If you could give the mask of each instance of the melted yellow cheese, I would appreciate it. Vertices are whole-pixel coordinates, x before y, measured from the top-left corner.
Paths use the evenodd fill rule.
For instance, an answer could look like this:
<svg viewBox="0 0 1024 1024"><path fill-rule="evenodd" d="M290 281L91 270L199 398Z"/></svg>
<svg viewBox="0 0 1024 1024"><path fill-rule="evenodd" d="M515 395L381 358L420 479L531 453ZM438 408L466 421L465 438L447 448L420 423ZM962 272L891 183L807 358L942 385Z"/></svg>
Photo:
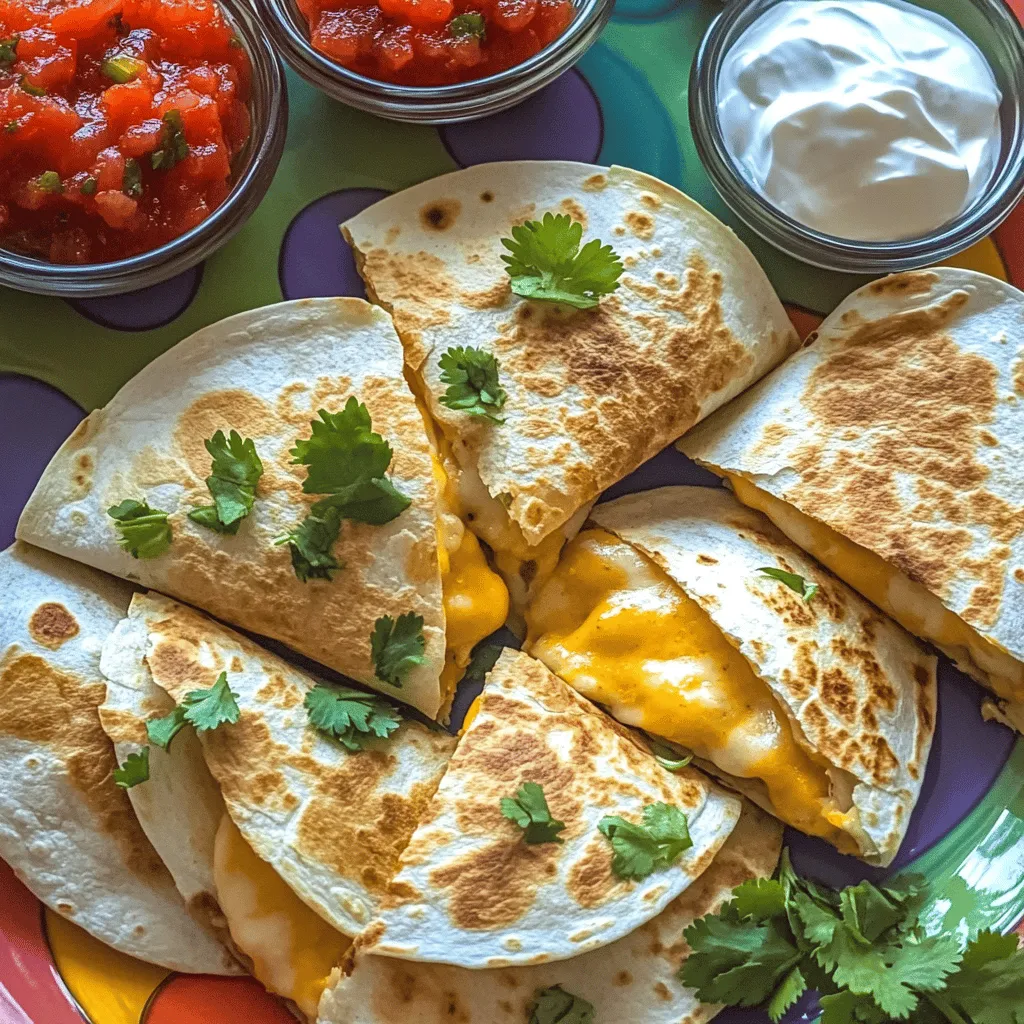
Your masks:
<svg viewBox="0 0 1024 1024"><path fill-rule="evenodd" d="M585 695L609 707L616 718L687 747L732 776L762 781L777 815L807 834L822 836L848 849L851 841L839 831L846 817L831 799L828 770L796 742L791 725L771 691L712 622L708 615L650 559L609 533L596 529L583 532L567 547L561 563L528 612L528 650Z"/></svg>
<svg viewBox="0 0 1024 1024"><path fill-rule="evenodd" d="M251 960L253 974L270 991L294 1002L311 1020L315 1020L320 999L332 971L352 942L322 919L299 898L270 865L257 856L228 816L224 814L215 842L214 875L218 901L235 945Z"/></svg>
<svg viewBox="0 0 1024 1024"><path fill-rule="evenodd" d="M913 581L878 555L847 539L826 525L762 490L743 477L727 474L737 496L743 503L764 513L791 539L910 632L938 646L955 659L975 666L999 696L1012 700L1024 700L1024 665L983 637L923 586Z"/></svg>

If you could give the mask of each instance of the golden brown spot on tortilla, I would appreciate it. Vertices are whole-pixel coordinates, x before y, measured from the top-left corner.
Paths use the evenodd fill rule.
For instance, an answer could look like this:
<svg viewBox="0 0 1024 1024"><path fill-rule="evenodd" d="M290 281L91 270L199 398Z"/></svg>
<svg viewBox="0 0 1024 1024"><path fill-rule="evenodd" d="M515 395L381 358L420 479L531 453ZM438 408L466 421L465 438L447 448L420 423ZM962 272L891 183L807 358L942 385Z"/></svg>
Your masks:
<svg viewBox="0 0 1024 1024"><path fill-rule="evenodd" d="M699 554L697 558L698 564L709 565L713 565L718 564L718 560L711 556L704 554Z"/></svg>
<svg viewBox="0 0 1024 1024"><path fill-rule="evenodd" d="M782 423L770 423L765 426L753 450L754 453L760 455L773 453L785 441L792 435L793 431Z"/></svg>
<svg viewBox="0 0 1024 1024"><path fill-rule="evenodd" d="M560 208L563 213L568 215L571 219L580 223L586 232L588 224L588 216L586 210L576 199L570 197L562 200L560 204Z"/></svg>
<svg viewBox="0 0 1024 1024"><path fill-rule="evenodd" d="M608 180L606 175L602 173L597 173L585 179L582 186L585 192L595 192L603 190L608 185Z"/></svg>
<svg viewBox="0 0 1024 1024"><path fill-rule="evenodd" d="M52 650L56 650L79 633L79 626L73 614L62 604L55 602L47 602L38 606L31 616L28 625L29 633L35 642Z"/></svg>
<svg viewBox="0 0 1024 1024"><path fill-rule="evenodd" d="M425 355L421 346L410 346L409 332L447 324L451 318L447 307L455 298L459 291L447 271L445 264L439 257L423 251L403 254L393 253L386 249L373 249L364 254L362 277L372 283L373 291L384 307L392 313L398 330L414 365L419 365Z"/></svg>
<svg viewBox="0 0 1024 1024"><path fill-rule="evenodd" d="M91 433L93 423L98 421L101 415L101 410L97 410L86 417L79 423L69 437L69 442L77 443L84 442Z"/></svg>
<svg viewBox="0 0 1024 1024"><path fill-rule="evenodd" d="M808 641L803 643L798 642L794 657L795 671L785 667L781 673L781 679L789 693L798 701L806 700L819 686L819 676L817 652L818 646L816 641Z"/></svg>
<svg viewBox="0 0 1024 1024"><path fill-rule="evenodd" d="M304 701L304 694L300 687L290 682L281 673L274 673L270 678L255 694L256 700L285 710L299 706Z"/></svg>
<svg viewBox="0 0 1024 1024"><path fill-rule="evenodd" d="M614 235L621 237L625 235L626 231L625 227L621 226L615 226L613 230Z"/></svg>
<svg viewBox="0 0 1024 1024"><path fill-rule="evenodd" d="M984 430L980 432L980 440L985 446L992 447L997 447L999 443L998 439L990 432Z"/></svg>
<svg viewBox="0 0 1024 1024"><path fill-rule="evenodd" d="M1013 574L1015 579L1019 582L1024 584L1024 569L1020 568L1016 568Z"/></svg>
<svg viewBox="0 0 1024 1024"><path fill-rule="evenodd" d="M133 713L112 707L100 707L99 714L104 732L114 743L134 743L145 744L147 740L146 723Z"/></svg>
<svg viewBox="0 0 1024 1024"><path fill-rule="evenodd" d="M457 219L461 211L461 202L456 199L443 199L434 201L424 206L420 211L420 221L425 230L444 231L451 227Z"/></svg>
<svg viewBox="0 0 1024 1024"><path fill-rule="evenodd" d="M201 734L206 759L212 773L220 785L227 804L241 803L268 811L290 811L296 806L296 796L290 792L283 768L289 749L275 741L262 715L243 708L239 721Z"/></svg>
<svg viewBox="0 0 1024 1024"><path fill-rule="evenodd" d="M620 898L629 887L612 872L612 845L601 835L596 835L588 844L580 858L573 866L567 880L567 892L580 906L593 910L612 899Z"/></svg>
<svg viewBox="0 0 1024 1024"><path fill-rule="evenodd" d="M488 190L481 193L479 198L483 202L488 203L493 202L494 198L494 194Z"/></svg>
<svg viewBox="0 0 1024 1024"><path fill-rule="evenodd" d="M461 302L466 306L472 309L482 310L503 307L511 293L511 279L505 274L500 279L496 279L493 285L483 290L472 292L462 292L460 296Z"/></svg>
<svg viewBox="0 0 1024 1024"><path fill-rule="evenodd" d="M640 197L641 203L651 209L656 209L660 207L662 202L661 198L650 192L643 192Z"/></svg>
<svg viewBox="0 0 1024 1024"><path fill-rule="evenodd" d="M167 873L138 824L125 791L115 785L111 774L117 766L113 745L102 730L97 707L105 700L106 686L102 679L88 679L59 669L37 655L22 653L13 646L0 663L0 734L48 747L62 763L67 783L76 790L97 821L98 830L112 837L120 849L125 867L143 879Z"/></svg>
<svg viewBox="0 0 1024 1024"><path fill-rule="evenodd" d="M641 280L631 275L626 274L621 277L621 284L629 290L650 300L654 300L658 298L659 294L659 290L656 286ZM632 257L627 256L624 261L624 265L631 266L633 261Z"/></svg>
<svg viewBox="0 0 1024 1024"><path fill-rule="evenodd" d="M391 225L388 229L385 235L385 245L392 245L401 235L401 225Z"/></svg>
<svg viewBox="0 0 1024 1024"><path fill-rule="evenodd" d="M635 236L646 241L653 237L655 230L655 222L653 217L648 213L637 211L627 211L624 217L625 224Z"/></svg>
<svg viewBox="0 0 1024 1024"><path fill-rule="evenodd" d="M191 403L180 416L174 431L175 445L196 477L203 479L210 474L211 458L203 443L218 430L223 430L226 434L232 429L257 442L262 438L276 434L280 426L277 416L267 402L250 392L239 388L210 392L201 396ZM176 476L180 482L181 473L180 468Z"/></svg>
<svg viewBox="0 0 1024 1024"><path fill-rule="evenodd" d="M910 296L924 294L930 291L932 287L940 281L940 276L932 271L918 271L892 275L873 282L869 287L869 292L875 296L891 295Z"/></svg>
<svg viewBox="0 0 1024 1024"><path fill-rule="evenodd" d="M680 287L680 282L678 277L674 274L659 269L655 271L654 278L662 288L672 291L678 291ZM653 254L658 258L661 254L660 250L655 249Z"/></svg>
<svg viewBox="0 0 1024 1024"><path fill-rule="evenodd" d="M536 211L536 203L530 202L512 213L511 218L511 224L514 226L523 224L533 219Z"/></svg>
<svg viewBox="0 0 1024 1024"><path fill-rule="evenodd" d="M625 987L631 984L634 978L628 970L622 970L616 974L613 980L613 984L618 987Z"/></svg>
<svg viewBox="0 0 1024 1024"><path fill-rule="evenodd" d="M1020 396L1024 396L1024 347L1019 352L1018 357L1013 367L1012 376L1015 394Z"/></svg>
<svg viewBox="0 0 1024 1024"><path fill-rule="evenodd" d="M198 660L198 641L184 637L173 640L165 640L157 637L152 650L146 659L155 681L163 688L168 690L177 698L175 691L181 688L207 688L212 685L219 673L216 669L204 667Z"/></svg>
<svg viewBox="0 0 1024 1024"><path fill-rule="evenodd" d="M659 981L654 986L654 991L658 998L666 1002L671 1001L672 997L671 992L668 987L664 982Z"/></svg>

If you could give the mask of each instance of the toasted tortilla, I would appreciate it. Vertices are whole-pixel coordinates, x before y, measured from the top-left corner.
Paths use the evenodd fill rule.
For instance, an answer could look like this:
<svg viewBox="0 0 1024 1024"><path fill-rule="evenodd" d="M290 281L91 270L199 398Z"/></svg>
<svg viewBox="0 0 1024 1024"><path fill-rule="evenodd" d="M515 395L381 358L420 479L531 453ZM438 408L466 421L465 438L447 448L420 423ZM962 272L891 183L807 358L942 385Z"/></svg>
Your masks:
<svg viewBox="0 0 1024 1024"><path fill-rule="evenodd" d="M362 752L350 752L309 724L303 700L316 681L254 643L196 611L154 593L134 597L128 617L141 623L147 635L144 658L153 682L179 704L189 691L211 687L223 670L242 713L238 723L198 734L206 764L220 788L228 814L257 855L270 864L309 907L344 935L356 936L374 917L403 850L437 786L456 742L452 736L408 720L387 740L367 739Z"/></svg>
<svg viewBox="0 0 1024 1024"><path fill-rule="evenodd" d="M23 513L17 531L22 539L179 598L247 630L275 638L306 655L372 687L380 687L432 717L443 714L451 695L441 693L445 624L436 534L438 509L429 444L421 416L404 379L402 348L387 315L356 299L317 299L289 302L244 313L203 329L151 362L102 409L91 414L54 456ZM297 526L316 497L301 493L306 467L292 465L291 451L297 438L308 438L319 409L338 413L352 394L367 405L374 429L390 443L395 454L388 475L413 504L382 527L345 521L333 554L345 566L330 580L298 580L287 547L274 541ZM203 443L219 429L253 439L264 468L253 509L233 537L191 523L186 512L212 502L206 483L212 461ZM400 691L375 679L369 639L378 616L423 615L427 661L410 672ZM169 513L174 538L169 552L153 559L136 559L118 546L118 533L106 509L130 497Z"/></svg>
<svg viewBox="0 0 1024 1024"><path fill-rule="evenodd" d="M535 992L556 985L590 1002L595 1007L595 1021L652 1024L705 1024L722 1008L700 1003L693 991L682 986L676 976L689 951L681 934L696 919L715 912L731 897L732 889L750 879L772 875L782 844L782 826L749 803L744 803L742 817L709 868L655 918L613 943L567 961L534 966L476 971L436 964L416 963L357 952L334 977L320 1004L321 1024L433 1024L450 1018L468 1024L526 1021Z"/></svg>
<svg viewBox="0 0 1024 1024"><path fill-rule="evenodd" d="M380 916L360 939L366 951L406 959L447 963L471 969L539 963L573 957L616 941L657 915L702 874L736 825L741 803L695 770L670 773L660 766L642 740L616 723L528 655L507 648L492 670L448 770L399 863ZM639 881L623 881L612 872L612 844L597 828L606 814L640 822L644 806L661 802L686 812L693 845L674 863ZM552 816L565 824L560 843L526 844L521 828L501 814L502 797L514 797L525 781L542 785Z"/></svg>
<svg viewBox="0 0 1024 1024"><path fill-rule="evenodd" d="M106 691L99 667L100 647L126 610L133 589L121 581L21 543L0 553L0 773L0 854L41 901L108 945L131 956L177 971L229 975L243 972L218 939L190 915L167 870L137 822L126 792L114 783L115 751L100 725L98 710Z"/></svg>
<svg viewBox="0 0 1024 1024"><path fill-rule="evenodd" d="M372 299L392 312L411 369L464 477L459 486L469 506L479 505L474 529L498 551L501 547L502 505L529 545L540 543L616 482L779 363L799 341L763 270L733 232L678 190L638 171L568 162L542 161L483 164L433 179L382 200L342 225ZM568 214L584 225L584 239L610 243L626 265L619 289L587 312L513 296L501 256L512 227L550 212ZM452 346L475 346L492 352L500 362L500 382L508 393L502 426L442 406L439 358ZM498 523L484 507L490 497Z"/></svg>
<svg viewBox="0 0 1024 1024"><path fill-rule="evenodd" d="M962 647L945 643L925 625L920 634L940 646L960 667L1019 706L1010 716L1024 722L1024 561L1024 431L1020 430L1024 395L1024 293L999 280L967 270L941 268L892 276L864 287L843 302L797 355L681 442L683 452L717 471L736 475L877 556L1008 656L1015 682L1000 687L993 671ZM800 542L801 538L773 513L780 525Z"/></svg>
<svg viewBox="0 0 1024 1024"><path fill-rule="evenodd" d="M595 507L592 521L648 556L700 607L770 689L790 721L798 744L828 763L833 792L849 814L841 829L852 837L864 860L886 866L898 851L920 792L934 733L937 694L936 661L913 638L798 549L762 515L739 504L726 490L701 487L668 487L632 495ZM758 571L767 565L796 573L820 589L810 602ZM707 765L736 789L775 814L762 783L728 776ZM636 718L629 707L611 707L612 713L628 722Z"/></svg>

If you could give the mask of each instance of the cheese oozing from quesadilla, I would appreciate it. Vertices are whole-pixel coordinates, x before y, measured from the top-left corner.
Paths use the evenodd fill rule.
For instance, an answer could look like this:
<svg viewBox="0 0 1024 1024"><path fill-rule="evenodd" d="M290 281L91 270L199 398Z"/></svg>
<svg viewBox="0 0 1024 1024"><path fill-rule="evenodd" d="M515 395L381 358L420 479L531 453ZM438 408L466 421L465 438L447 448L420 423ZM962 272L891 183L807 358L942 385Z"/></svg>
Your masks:
<svg viewBox="0 0 1024 1024"><path fill-rule="evenodd" d="M832 796L833 785L827 763L797 742L792 725L774 695L701 607L644 554L602 529L587 529L569 544L553 577L529 609L527 650L590 699L609 707L616 718L688 748L729 775L762 781L776 815L806 833L826 838L845 852L857 852L850 837L842 829L848 818Z"/></svg>
<svg viewBox="0 0 1024 1024"><path fill-rule="evenodd" d="M1011 701L1024 701L1024 664L982 636L923 586L913 581L878 555L849 540L826 525L756 486L739 474L727 473L727 478L740 501L766 515L788 537L910 632L940 647L960 664L981 668L981 678L987 678L998 696Z"/></svg>
<svg viewBox="0 0 1024 1024"><path fill-rule="evenodd" d="M218 829L214 850L214 873L218 900L236 948L251 961L253 975L271 992L291 1001L311 1020L316 1020L319 1001L333 970L353 941L333 928L304 903L273 869L253 851L229 816L225 814Z"/></svg>

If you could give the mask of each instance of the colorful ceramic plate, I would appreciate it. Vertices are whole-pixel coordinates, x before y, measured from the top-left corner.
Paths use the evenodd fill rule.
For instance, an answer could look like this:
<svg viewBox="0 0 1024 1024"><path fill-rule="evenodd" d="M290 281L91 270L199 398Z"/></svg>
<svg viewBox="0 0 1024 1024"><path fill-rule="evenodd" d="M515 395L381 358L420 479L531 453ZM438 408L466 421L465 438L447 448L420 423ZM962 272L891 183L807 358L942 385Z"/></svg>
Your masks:
<svg viewBox="0 0 1024 1024"><path fill-rule="evenodd" d="M290 76L291 117L288 148L268 197L240 235L206 265L153 289L129 296L70 303L0 290L0 548L10 542L19 510L53 451L88 410L104 403L149 360L200 327L241 310L293 297L364 293L337 224L388 192L460 166L501 159L554 158L632 165L677 185L737 228L697 161L686 117L687 70L698 41L718 9L717 0L620 0L606 33L575 69L518 108L488 120L440 129L387 124L334 103ZM979 689L943 662L938 729L924 790L896 869L911 867L932 879L936 897L927 919L934 930L1013 929L1024 915L1024 745L1000 726L981 722ZM285 1024L293 1018L254 982L175 976L114 953L41 906L0 863L0 1024L81 1024L81 1013L94 1024ZM808 268L778 254L740 228L769 273L802 332L809 332L860 280ZM998 232L956 262L1024 285L1024 207ZM670 449L612 490L611 495L672 483L718 483ZM789 836L800 868L833 883L879 874L808 839ZM763 1024L762 1014L728 1011L718 1018L723 1024ZM813 1003L794 1009L789 1021L814 1019ZM1010 0L1023 17L1024 0Z"/></svg>

